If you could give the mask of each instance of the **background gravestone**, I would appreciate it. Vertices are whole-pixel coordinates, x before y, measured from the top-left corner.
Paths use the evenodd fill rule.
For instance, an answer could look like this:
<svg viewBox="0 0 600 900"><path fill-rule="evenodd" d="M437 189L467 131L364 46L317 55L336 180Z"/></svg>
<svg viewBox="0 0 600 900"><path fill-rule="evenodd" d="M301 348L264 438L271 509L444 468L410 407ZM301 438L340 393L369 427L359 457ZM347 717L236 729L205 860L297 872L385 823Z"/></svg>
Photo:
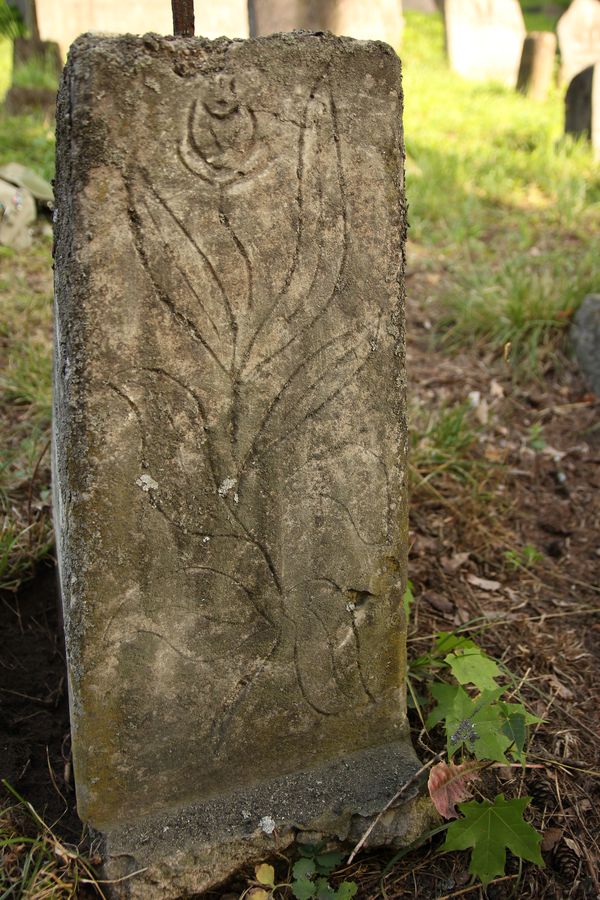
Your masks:
<svg viewBox="0 0 600 900"><path fill-rule="evenodd" d="M546 97L553 80L557 41L554 32L533 32L527 35L524 43L518 77L517 88L520 92L536 100L543 101Z"/></svg>
<svg viewBox="0 0 600 900"><path fill-rule="evenodd" d="M56 86L62 70L62 61L60 49L57 43L33 38L16 37L13 44L13 68L12 73L13 83L5 98L5 110L10 115L21 115L31 112L43 112L49 120L53 120L56 106ZM19 83L24 69L26 75L32 63L38 76L42 73L45 83L27 84Z"/></svg>
<svg viewBox="0 0 600 900"><path fill-rule="evenodd" d="M525 33L525 26L520 6L517 0L444 0L444 15L447 51L451 67L463 77L474 80L496 80L512 88L516 86Z"/></svg>
<svg viewBox="0 0 600 900"><path fill-rule="evenodd" d="M566 93L565 102L565 132L576 137L584 137L591 141L595 157L600 158L600 63L583 70L573 78Z"/></svg>
<svg viewBox="0 0 600 900"><path fill-rule="evenodd" d="M72 47L59 100L57 149L56 326L54 478L56 527L69 663L74 760L80 815L105 835L110 877L149 867L128 889L134 897L177 897L225 878L234 865L273 848L273 826L281 849L303 828L345 838L360 831L418 765L408 741L405 702L406 452L403 322L403 245L405 233L399 60L385 45L307 35L239 42L147 37L82 38ZM414 819L402 808L374 834L374 841L414 839Z"/></svg>
<svg viewBox="0 0 600 900"><path fill-rule="evenodd" d="M327 30L339 35L346 35L362 40L375 39L385 41L397 49L400 44L403 27L402 7L401 0L249 0L251 35L257 36L303 29L315 31Z"/></svg>
<svg viewBox="0 0 600 900"><path fill-rule="evenodd" d="M570 334L578 362L583 372L595 393L600 397L600 294L591 294L585 297L574 318Z"/></svg>
<svg viewBox="0 0 600 900"><path fill-rule="evenodd" d="M557 31L561 60L561 80L565 83L570 83L576 74L591 65L600 60L600 0L574 0L559 21L557 27Z"/></svg>
<svg viewBox="0 0 600 900"><path fill-rule="evenodd" d="M168 33L172 30L171 0L128 0L124 3L119 0L13 0L22 10L26 10L28 19L36 20L39 36L43 39L58 42L64 58L74 38L85 32L126 33L142 34L147 32ZM247 0L215 0L195 4L196 33L211 38L227 35L232 38L243 38L248 36Z"/></svg>

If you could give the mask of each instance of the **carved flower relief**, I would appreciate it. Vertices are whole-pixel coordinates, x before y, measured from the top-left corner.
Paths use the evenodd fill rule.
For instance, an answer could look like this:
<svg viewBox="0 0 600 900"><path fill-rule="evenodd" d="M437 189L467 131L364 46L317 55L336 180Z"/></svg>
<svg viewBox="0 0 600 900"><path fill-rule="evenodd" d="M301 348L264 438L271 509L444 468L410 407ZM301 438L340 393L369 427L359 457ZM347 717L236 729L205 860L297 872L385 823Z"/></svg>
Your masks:
<svg viewBox="0 0 600 900"><path fill-rule="evenodd" d="M188 169L213 184L225 185L254 172L262 159L256 138L257 125L255 114L248 106L241 102L237 92L234 77L222 73L203 82L199 96L192 105L189 113L186 131L180 145L181 159Z"/></svg>

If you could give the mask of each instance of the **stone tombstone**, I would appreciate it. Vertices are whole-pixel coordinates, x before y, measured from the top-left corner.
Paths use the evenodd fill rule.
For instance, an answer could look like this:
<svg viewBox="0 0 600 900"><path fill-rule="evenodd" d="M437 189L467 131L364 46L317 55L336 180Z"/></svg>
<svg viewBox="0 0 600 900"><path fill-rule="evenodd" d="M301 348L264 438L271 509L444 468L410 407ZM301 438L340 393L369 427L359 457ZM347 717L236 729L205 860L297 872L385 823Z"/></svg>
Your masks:
<svg viewBox="0 0 600 900"><path fill-rule="evenodd" d="M514 88L516 86L524 39L526 33L523 16L518 0L444 0L444 15L447 53L452 69L469 80L493 80Z"/></svg>
<svg viewBox="0 0 600 900"><path fill-rule="evenodd" d="M405 624L402 606L407 552L403 270L405 219L399 59L385 44L298 33L251 41L83 36L72 47L59 96L56 192L56 318L54 460L55 521L68 653L74 760L80 816L105 835L108 874L115 878L144 867L148 873L126 884L131 897L177 897L206 888L241 862L290 843L296 830L355 837L419 765L408 742L405 709ZM416 837L405 808L385 824L386 841Z"/></svg>
<svg viewBox="0 0 600 900"><path fill-rule="evenodd" d="M258 36L301 29L312 31L330 31L338 35L345 35L364 40L383 40L396 49L400 44L403 29L402 0L249 0L250 29L253 36Z"/></svg>
<svg viewBox="0 0 600 900"><path fill-rule="evenodd" d="M600 0L573 0L567 11L561 17L557 26L557 31L561 60L561 81L567 84L571 82L575 75L600 60Z"/></svg>
<svg viewBox="0 0 600 900"><path fill-rule="evenodd" d="M553 82L557 42L554 32L532 32L526 36L523 48L517 83L517 90L535 100L544 101Z"/></svg>
<svg viewBox="0 0 600 900"><path fill-rule="evenodd" d="M578 137L583 137L590 141L596 158L600 158L600 63L585 69L573 78L568 88L565 99L565 133Z"/></svg>
<svg viewBox="0 0 600 900"><path fill-rule="evenodd" d="M33 63L42 68L50 75L55 76L58 82L62 69L62 60L59 45L54 42L41 40L33 38L16 37L13 43L13 72L20 67Z"/></svg>
<svg viewBox="0 0 600 900"><path fill-rule="evenodd" d="M153 31L163 34L172 32L171 0L129 0L125 4L119 0L47 0L29 0L29 4L35 4L39 37L58 42L64 58L74 38L85 32L124 33L142 34ZM195 33L211 38L216 38L223 35L233 38L244 38L248 36L247 0L215 0L215 2L195 2Z"/></svg>

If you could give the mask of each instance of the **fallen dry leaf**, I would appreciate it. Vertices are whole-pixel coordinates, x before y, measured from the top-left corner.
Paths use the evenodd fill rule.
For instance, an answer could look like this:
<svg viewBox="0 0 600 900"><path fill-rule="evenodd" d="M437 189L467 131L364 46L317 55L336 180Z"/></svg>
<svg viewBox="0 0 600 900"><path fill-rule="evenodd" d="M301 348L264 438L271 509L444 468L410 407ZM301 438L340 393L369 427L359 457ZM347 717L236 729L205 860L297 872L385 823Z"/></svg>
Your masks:
<svg viewBox="0 0 600 900"><path fill-rule="evenodd" d="M565 837L564 840L566 844L580 859L583 855L580 847L578 843L574 840L570 838Z"/></svg>
<svg viewBox="0 0 600 900"><path fill-rule="evenodd" d="M447 573L452 574L458 570L470 557L469 551L455 554L451 557L442 557L440 560L442 567Z"/></svg>
<svg viewBox="0 0 600 900"><path fill-rule="evenodd" d="M501 587L501 583L497 581L488 579L469 573L466 577L467 581L474 586L486 591L498 591Z"/></svg>
<svg viewBox="0 0 600 900"><path fill-rule="evenodd" d="M493 378L490 383L490 395L494 398L500 398L504 397L504 390L500 383Z"/></svg>
<svg viewBox="0 0 600 900"><path fill-rule="evenodd" d="M544 852L550 852L558 842L559 842L563 835L563 829L555 827L551 827L546 829L543 833L541 845L541 850Z"/></svg>
<svg viewBox="0 0 600 900"><path fill-rule="evenodd" d="M457 818L456 804L468 800L471 796L467 783L477 778L481 763L468 763L457 765L441 762L432 767L428 780L428 788L431 799L437 811L446 819Z"/></svg>
<svg viewBox="0 0 600 900"><path fill-rule="evenodd" d="M422 600L440 612L445 613L450 613L454 611L454 606L453 602L443 595L435 591L426 591L422 596Z"/></svg>
<svg viewBox="0 0 600 900"><path fill-rule="evenodd" d="M572 700L575 694L561 682L559 680L555 675L551 675L547 677L555 691L555 692L561 699L568 700Z"/></svg>

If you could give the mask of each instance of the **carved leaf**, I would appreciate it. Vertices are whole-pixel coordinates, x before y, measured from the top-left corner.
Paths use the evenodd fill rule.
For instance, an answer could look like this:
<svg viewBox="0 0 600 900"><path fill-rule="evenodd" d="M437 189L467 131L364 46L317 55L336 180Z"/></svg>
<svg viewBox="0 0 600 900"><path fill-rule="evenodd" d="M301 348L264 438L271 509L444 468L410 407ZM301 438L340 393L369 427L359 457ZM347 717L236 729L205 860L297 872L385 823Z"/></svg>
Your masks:
<svg viewBox="0 0 600 900"><path fill-rule="evenodd" d="M187 332L188 336L204 348L212 361L224 372L228 372L233 360L236 325L230 300L217 270L200 245L198 237L190 232L172 206L172 201L164 197L141 169L130 174L128 185L131 205L130 215L138 252L154 286L157 297L170 312L178 326Z"/></svg>
<svg viewBox="0 0 600 900"><path fill-rule="evenodd" d="M299 214L298 236L285 283L266 311L245 353L245 369L250 373L272 366L288 348L293 347L295 358L306 355L310 328L322 317L336 296L345 265L348 247L345 188L334 106L329 84L322 79L307 104L303 125L300 130L298 152L298 187L296 200Z"/></svg>

